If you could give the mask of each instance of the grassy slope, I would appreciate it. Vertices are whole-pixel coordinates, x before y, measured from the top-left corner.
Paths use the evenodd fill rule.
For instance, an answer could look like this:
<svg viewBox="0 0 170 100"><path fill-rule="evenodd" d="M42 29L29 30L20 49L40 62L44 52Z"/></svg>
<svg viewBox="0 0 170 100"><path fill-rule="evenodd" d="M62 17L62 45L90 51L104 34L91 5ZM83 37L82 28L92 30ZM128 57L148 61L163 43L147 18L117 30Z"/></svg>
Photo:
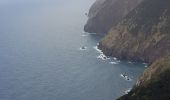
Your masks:
<svg viewBox="0 0 170 100"><path fill-rule="evenodd" d="M170 5L170 0L163 0L165 1L159 0L145 0L145 1L130 13L129 13L127 17L115 27L112 28L109 33L101 42L99 47L107 54L113 56L117 56L115 57L121 58L139 61L153 62L153 61L162 56L167 55L168 49L170 49L170 44L169 46L170 40L170 8L169 3Z"/></svg>
<svg viewBox="0 0 170 100"><path fill-rule="evenodd" d="M140 84L133 89L128 95L123 96L117 100L170 100L170 68L170 58L168 57L165 58L162 58L156 61L147 69L146 69L144 73L140 79Z"/></svg>
<svg viewBox="0 0 170 100"><path fill-rule="evenodd" d="M115 56L121 58L132 60L141 61L147 61L152 65L147 69L146 69L142 76L140 78L136 85L130 93L118 99L119 100L170 100L170 58L168 57L164 57L170 55L170 5L170 0L145 0L145 1L130 13L129 13L127 17L115 27L112 28L109 33L101 42L99 46L107 55Z"/></svg>

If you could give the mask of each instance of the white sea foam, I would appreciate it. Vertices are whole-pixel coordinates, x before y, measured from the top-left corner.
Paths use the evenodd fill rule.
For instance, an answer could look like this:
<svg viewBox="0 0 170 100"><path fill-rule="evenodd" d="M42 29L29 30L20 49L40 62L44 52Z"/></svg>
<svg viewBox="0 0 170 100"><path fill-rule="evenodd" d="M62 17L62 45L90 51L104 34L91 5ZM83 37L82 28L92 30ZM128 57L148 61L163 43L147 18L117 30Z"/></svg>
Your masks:
<svg viewBox="0 0 170 100"><path fill-rule="evenodd" d="M147 65L147 63L143 63L141 64Z"/></svg>
<svg viewBox="0 0 170 100"><path fill-rule="evenodd" d="M118 64L122 61L119 60L115 57L111 58L114 60L108 63L112 64Z"/></svg>
<svg viewBox="0 0 170 100"><path fill-rule="evenodd" d="M92 33L84 32L83 30L82 34L91 35L89 34L93 35L96 35L98 33Z"/></svg>
<svg viewBox="0 0 170 100"><path fill-rule="evenodd" d="M98 49L98 47L96 46L93 47L98 53L103 54L102 50Z"/></svg>
<svg viewBox="0 0 170 100"><path fill-rule="evenodd" d="M92 47L100 54L96 57L99 59L106 60L111 59L105 55L102 51L103 50L98 49L98 47L96 46Z"/></svg>
<svg viewBox="0 0 170 100"><path fill-rule="evenodd" d="M132 81L132 79L128 76L124 74L119 75L126 80L128 81Z"/></svg>
<svg viewBox="0 0 170 100"><path fill-rule="evenodd" d="M83 36L84 37L89 35L89 33L83 31L81 36Z"/></svg>
<svg viewBox="0 0 170 100"><path fill-rule="evenodd" d="M80 47L79 50L83 50L81 51L87 50L87 47Z"/></svg>
<svg viewBox="0 0 170 100"><path fill-rule="evenodd" d="M103 54L99 54L101 55L97 56L98 59L107 60L111 58L109 58Z"/></svg>
<svg viewBox="0 0 170 100"><path fill-rule="evenodd" d="M113 57L113 60L117 60L117 58L115 57Z"/></svg>
<svg viewBox="0 0 170 100"><path fill-rule="evenodd" d="M122 61L118 60L116 61L119 63Z"/></svg>
<svg viewBox="0 0 170 100"><path fill-rule="evenodd" d="M82 32L83 34L87 34L87 32L83 31Z"/></svg>
<svg viewBox="0 0 170 100"><path fill-rule="evenodd" d="M88 36L88 34L83 34L80 36L84 37Z"/></svg>
<svg viewBox="0 0 170 100"><path fill-rule="evenodd" d="M108 62L111 64L119 64L119 62Z"/></svg>
<svg viewBox="0 0 170 100"><path fill-rule="evenodd" d="M129 64L133 63L129 61L128 61Z"/></svg>
<svg viewBox="0 0 170 100"><path fill-rule="evenodd" d="M148 64L147 63L143 63L144 67L148 67Z"/></svg>
<svg viewBox="0 0 170 100"><path fill-rule="evenodd" d="M133 88L129 88L123 92L126 94L128 94L132 89Z"/></svg>
<svg viewBox="0 0 170 100"><path fill-rule="evenodd" d="M147 68L149 66L147 65L143 66Z"/></svg>

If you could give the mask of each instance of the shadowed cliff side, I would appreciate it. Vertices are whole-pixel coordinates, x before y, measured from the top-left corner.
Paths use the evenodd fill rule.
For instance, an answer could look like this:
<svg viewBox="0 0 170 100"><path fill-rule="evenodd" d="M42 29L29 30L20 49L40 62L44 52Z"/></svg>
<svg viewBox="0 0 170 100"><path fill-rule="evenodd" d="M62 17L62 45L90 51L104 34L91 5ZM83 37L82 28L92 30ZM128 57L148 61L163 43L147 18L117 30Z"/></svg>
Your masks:
<svg viewBox="0 0 170 100"><path fill-rule="evenodd" d="M156 60L150 67L146 69L142 76L140 78L135 87L126 95L125 95L118 99L116 100L170 100L170 67L170 57L163 57L163 58Z"/></svg>
<svg viewBox="0 0 170 100"><path fill-rule="evenodd" d="M107 33L110 28L115 25L122 20L123 16L124 17L139 4L142 0L97 0L92 6L89 12L88 18L89 16L89 18L85 26L84 25L84 29L86 32L93 33L103 33L101 34Z"/></svg>
<svg viewBox="0 0 170 100"><path fill-rule="evenodd" d="M170 5L170 0L144 0L141 4L132 11L119 23L115 26L113 26L108 35L106 35L104 39L100 42L99 47L107 55L117 57L121 59L127 59L135 61L141 61L148 62L151 66L145 70L141 77L139 79L137 83L134 87L131 92L126 95L119 98L118 100L170 100L170 59L169 54L170 56L170 8L169 3Z"/></svg>
<svg viewBox="0 0 170 100"><path fill-rule="evenodd" d="M151 63L152 62L158 58L165 55L169 54L170 45L170 8L169 3L170 5L170 0L163 0L165 1L157 0L145 0L145 1L141 3L138 7L128 14L125 19L121 22L115 27L114 27L110 30L108 35L102 40L99 46L99 48L103 50L107 55L116 57L126 59L137 61L143 61Z"/></svg>

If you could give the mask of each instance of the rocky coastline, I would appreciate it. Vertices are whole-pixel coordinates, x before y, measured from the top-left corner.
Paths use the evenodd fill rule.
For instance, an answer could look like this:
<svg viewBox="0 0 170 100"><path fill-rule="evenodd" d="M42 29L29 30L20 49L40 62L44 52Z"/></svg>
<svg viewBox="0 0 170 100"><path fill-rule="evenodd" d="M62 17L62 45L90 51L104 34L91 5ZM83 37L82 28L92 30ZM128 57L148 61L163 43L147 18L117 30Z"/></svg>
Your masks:
<svg viewBox="0 0 170 100"><path fill-rule="evenodd" d="M101 13L106 13L110 14L110 12L115 12L114 9L116 9L114 5L116 1L112 0L105 0L105 3L102 5L109 7L108 9L98 11L99 15L95 14L95 17L89 19L85 27L92 28L92 32L97 32L99 33L106 32L107 34L101 41L97 47L102 50L105 55L115 57L132 61L143 62L149 63L149 66L144 72L134 86L134 87L129 93L121 97L117 100L170 100L170 95L169 97L170 89L170 56L169 58L170 52L170 5L169 7L170 1L168 0L163 1L161 0L146 0L135 2L134 8L128 11L128 13L123 16L119 19L115 18L116 19L105 17L108 15ZM109 24L110 22L113 23L111 20L119 21L113 24ZM91 19L97 20L98 18L103 20L95 22ZM97 29L103 29L103 27L107 30L104 31L102 30L94 31ZM127 1L126 6L131 2ZM102 22L103 26L97 23ZM122 3L121 0L116 2ZM106 24L108 24L110 28L108 28ZM113 8L109 5L112 4ZM90 24L94 22L94 25ZM112 1L113 3L109 3Z"/></svg>

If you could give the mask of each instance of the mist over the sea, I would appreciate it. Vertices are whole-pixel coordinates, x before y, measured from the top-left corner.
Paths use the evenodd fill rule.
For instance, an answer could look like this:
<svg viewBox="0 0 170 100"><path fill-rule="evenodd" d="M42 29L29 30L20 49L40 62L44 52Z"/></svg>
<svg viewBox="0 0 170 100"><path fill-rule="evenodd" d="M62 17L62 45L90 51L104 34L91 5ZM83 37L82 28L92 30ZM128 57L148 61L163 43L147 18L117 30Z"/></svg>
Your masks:
<svg viewBox="0 0 170 100"><path fill-rule="evenodd" d="M0 100L113 100L125 93L125 91L131 88L144 68L144 65L139 63L128 63L128 61L120 61L116 59L101 59L101 53L96 50L97 43L100 41L101 37L96 35L83 32L83 27L87 20L85 13L87 13L94 0L23 0L0 0L0 71ZM122 73L127 73L132 80L128 81L121 76Z"/></svg>

